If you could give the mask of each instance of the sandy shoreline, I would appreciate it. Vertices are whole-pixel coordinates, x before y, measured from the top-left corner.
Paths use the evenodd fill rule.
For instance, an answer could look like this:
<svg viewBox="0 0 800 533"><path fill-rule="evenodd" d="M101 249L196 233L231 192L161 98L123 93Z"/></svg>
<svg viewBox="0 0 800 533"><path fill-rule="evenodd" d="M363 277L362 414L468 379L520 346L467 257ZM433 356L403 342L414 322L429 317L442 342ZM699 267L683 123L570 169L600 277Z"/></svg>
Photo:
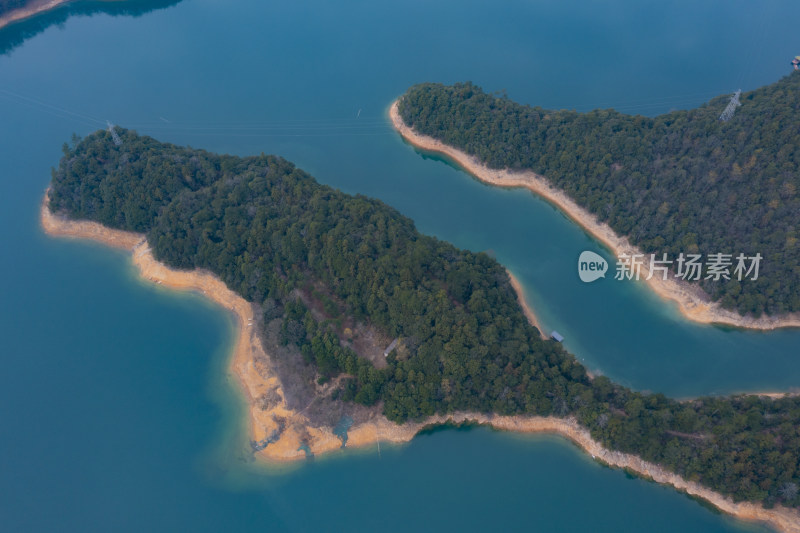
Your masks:
<svg viewBox="0 0 800 533"><path fill-rule="evenodd" d="M545 178L532 172L518 172L490 169L471 156L430 137L416 133L404 123L398 112L398 100L391 104L389 111L392 124L406 141L420 149L446 155L483 182L502 187L524 187L554 205L610 249L618 258L622 253L631 255L642 253L639 249L630 244L627 239L619 236L606 224L598 221L596 217L581 207L563 192L551 186ZM686 318L701 323L730 325L741 328L767 330L788 327L800 327L800 313L774 317L743 317L732 311L724 309L715 302L711 302L707 294L698 287L672 278L665 280L655 276L646 282L659 296L677 302L680 311ZM647 277L647 265L643 265L643 277Z"/></svg>
<svg viewBox="0 0 800 533"><path fill-rule="evenodd" d="M282 388L253 324L256 320L251 304L227 288L223 282L207 271L176 271L155 260L143 235L107 228L95 222L70 220L52 215L44 200L41 207L41 223L45 233L52 236L88 239L132 252L132 260L142 278L178 290L195 290L234 313L237 318L238 330L231 360L231 371L238 379L248 400L248 414L251 439L260 440L270 435L278 426L277 418L288 422L279 439L255 454L261 459L269 461L285 461L305 458L305 452L299 449L304 442L315 455L341 448L341 440L328 428L311 427L303 415L288 409L283 399ZM367 446L380 442L402 443L410 441L420 430L434 425L468 423L486 425L502 430L529 433L544 433L560 435L574 443L595 459L612 466L629 469L656 482L666 484L707 501L722 511L744 520L764 522L785 533L800 533L800 512L783 508L767 509L751 503L736 503L717 493L631 455L607 450L574 420L549 417L498 416L470 413L455 413L448 416L435 416L420 422L398 425L381 416L351 428L348 433L348 448ZM281 399L267 404L262 401L267 395ZM519 294L520 303L525 299Z"/></svg>
<svg viewBox="0 0 800 533"><path fill-rule="evenodd" d="M525 299L523 289L521 283L510 270L506 269L510 279L511 285L517 295L518 301L526 317L531 324L539 330L540 334L543 339L549 339L549 337L541 325L533 310Z"/></svg>
<svg viewBox="0 0 800 533"><path fill-rule="evenodd" d="M0 29L14 22L28 18L32 16L55 8L63 4L67 3L72 0L50 0L46 1L39 1L23 8L17 9L0 16Z"/></svg>

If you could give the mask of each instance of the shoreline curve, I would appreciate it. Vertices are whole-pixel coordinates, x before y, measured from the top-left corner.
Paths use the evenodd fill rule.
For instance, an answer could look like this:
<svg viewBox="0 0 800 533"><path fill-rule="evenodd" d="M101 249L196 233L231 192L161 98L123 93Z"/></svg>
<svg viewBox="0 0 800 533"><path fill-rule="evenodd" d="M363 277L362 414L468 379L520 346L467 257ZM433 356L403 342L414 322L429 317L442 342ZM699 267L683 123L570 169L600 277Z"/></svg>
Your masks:
<svg viewBox="0 0 800 533"><path fill-rule="evenodd" d="M53 9L61 5L68 3L73 0L48 0L50 1L38 2L34 2L35 5L31 5L13 10L5 14L0 16L0 29L13 23L24 20L33 16Z"/></svg>
<svg viewBox="0 0 800 533"><path fill-rule="evenodd" d="M548 340L549 338L546 332L543 328L535 313L525 298L522 285L518 278L508 269L506 267L506 271L509 277L511 285L517 297L518 302L530 324L534 326L539 332L542 339Z"/></svg>
<svg viewBox="0 0 800 533"><path fill-rule="evenodd" d="M307 454L299 447L304 444L316 455L342 448L341 441L331 428L312 427L301 413L289 409L283 399L282 385L274 370L252 323L256 320L253 305L231 290L218 278L209 272L200 270L182 271L169 268L155 259L143 234L112 229L95 222L69 219L52 214L47 205L49 189L45 193L40 210L40 224L48 236L92 240L111 247L130 251L140 277L171 289L197 291L236 315L238 328L229 367L238 380L247 399L250 438L257 441L267 438L278 426L277 418L291 421L279 438L254 454L259 460L281 462L304 459ZM407 443L419 432L429 427L448 424L468 424L488 426L498 430L525 433L553 434L569 440L594 459L609 466L629 470L646 479L670 486L689 495L703 499L721 511L745 521L765 523L783 533L800 533L800 511L781 507L767 509L749 502L735 503L729 498L630 454L609 450L593 439L588 430L580 426L575 419L534 416L499 416L476 413L459 412L448 415L437 415L420 422L408 422L400 426L379 415L368 421L352 427L348 430L347 448L370 446L382 442ZM261 401L268 393L281 399L265 406ZM524 307L524 298L517 284L513 284Z"/></svg>
<svg viewBox="0 0 800 533"><path fill-rule="evenodd" d="M550 185L546 178L531 171L515 172L517 171L491 169L476 158L427 135L418 133L406 125L399 113L397 99L390 105L389 114L392 125L405 140L416 148L446 156L456 162L461 168L481 181L491 185L509 188L526 188L557 208L618 256L625 254L633 255L643 253L625 238L617 235L612 228L580 206L565 193ZM648 280L643 280L659 297L676 302L680 313L689 320L705 324L720 324L744 329L769 330L784 328L800 328L800 312L773 317L765 316L757 318L742 315L723 308L715 302L699 287L670 278L666 280L655 276ZM643 274L648 274L648 265L642 264Z"/></svg>

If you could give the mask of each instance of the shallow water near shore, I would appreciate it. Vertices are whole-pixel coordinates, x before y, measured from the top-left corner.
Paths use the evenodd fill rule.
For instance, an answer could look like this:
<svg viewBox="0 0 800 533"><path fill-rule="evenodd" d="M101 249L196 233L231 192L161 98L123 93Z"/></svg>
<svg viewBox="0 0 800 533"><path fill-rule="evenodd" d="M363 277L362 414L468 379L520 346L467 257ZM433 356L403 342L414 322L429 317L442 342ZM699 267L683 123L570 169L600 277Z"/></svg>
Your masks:
<svg viewBox="0 0 800 533"><path fill-rule="evenodd" d="M590 367L634 387L682 396L745 390L781 390L800 385L800 331L754 333L690 324L641 285L603 281L583 286L574 268L583 249L604 250L554 208L523 190L503 190L483 185L440 159L424 156L400 140L385 115L388 104L414 82L470 80L524 102L583 110L607 103L650 114L697 105L716 94L769 83L787 71L800 5L774 2L752 15L749 3L735 2L723 9L686 2L646 7L630 0L605 5L515 2L489 9L479 2L390 4L299 2L288 6L185 0L175 6L134 17L76 16L53 26L38 18L46 29L0 57L0 232L5 246L0 267L3 283L0 327L6 364L0 376L0 415L7 437L0 442L0 513L8 530L173 530L452 529L533 529L544 531L762 531L711 512L684 495L597 465L563 439L505 434L484 429L435 431L406 444L339 453L290 466L254 466L243 433L242 400L226 367L234 330L231 316L198 295L174 293L136 279L127 254L92 244L46 238L38 227L38 205L63 142L103 126L106 119L165 141L244 155L263 152L281 154L329 185L379 198L414 219L419 230L474 250L489 250L518 276L541 322L566 336L566 346ZM0 30L0 50L20 34Z"/></svg>

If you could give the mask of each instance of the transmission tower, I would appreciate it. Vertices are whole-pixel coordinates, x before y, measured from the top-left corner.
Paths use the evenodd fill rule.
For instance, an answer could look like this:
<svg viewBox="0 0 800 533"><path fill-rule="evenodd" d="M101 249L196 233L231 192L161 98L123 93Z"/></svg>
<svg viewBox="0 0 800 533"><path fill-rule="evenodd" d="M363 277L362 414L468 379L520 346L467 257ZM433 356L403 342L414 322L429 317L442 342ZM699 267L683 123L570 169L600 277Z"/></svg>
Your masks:
<svg viewBox="0 0 800 533"><path fill-rule="evenodd" d="M733 116L736 110L736 108L742 105L739 100L742 91L740 89L735 92L730 101L723 112L720 116L720 121L726 122L730 120Z"/></svg>
<svg viewBox="0 0 800 533"><path fill-rule="evenodd" d="M114 126L111 122L107 120L108 130L110 133L112 137L114 143L118 146L122 145L122 141L116 132L114 128Z"/></svg>

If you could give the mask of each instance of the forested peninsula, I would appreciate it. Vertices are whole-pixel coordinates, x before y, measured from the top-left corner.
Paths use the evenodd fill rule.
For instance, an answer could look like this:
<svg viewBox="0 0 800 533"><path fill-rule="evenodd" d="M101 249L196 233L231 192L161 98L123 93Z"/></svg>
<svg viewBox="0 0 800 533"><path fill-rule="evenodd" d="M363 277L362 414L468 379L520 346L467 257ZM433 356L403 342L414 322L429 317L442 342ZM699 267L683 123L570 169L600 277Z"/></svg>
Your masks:
<svg viewBox="0 0 800 533"><path fill-rule="evenodd" d="M798 225L800 201L800 72L795 72L777 82L741 95L741 105L729 121L719 120L731 96L720 96L696 109L672 112L653 118L623 114L611 109L582 113L564 110L550 110L516 103L504 96L488 94L469 82L450 86L428 83L412 87L396 103L400 118L413 132L431 138L472 157L487 168L519 173L528 171L539 176L604 225L646 254L674 258L682 254L759 254L763 257L758 278L723 281L703 278L686 282L700 288L723 308L742 316L797 317L800 310L800 232Z"/></svg>
<svg viewBox="0 0 800 533"><path fill-rule="evenodd" d="M639 457L651 466L636 469L662 482L673 474L736 501L752 502L771 518L749 513L787 531L799 529L800 398L790 396L774 399L756 396L710 397L681 402L660 395L635 392L601 377L590 378L582 365L557 342L544 340L526 318L504 268L488 255L466 251L418 232L412 221L378 200L346 194L321 184L286 160L275 156L234 157L168 144L119 128L119 145L106 130L64 146L64 157L53 173L48 202L49 216L66 222L79 221L141 237L145 253L176 271L209 273L251 306L254 315L243 318L264 344L268 360L251 362L251 372L274 371L280 384L251 399L251 409L269 411L279 402L308 421L304 439L311 443L318 428L333 429L344 417L357 424L381 420L400 429L448 419L480 420L509 429L571 427L571 438L589 450L605 448L611 464L628 464L612 459L617 452ZM254 449L268 449L293 422L274 414L275 431L254 444ZM337 433L346 443L347 429Z"/></svg>

